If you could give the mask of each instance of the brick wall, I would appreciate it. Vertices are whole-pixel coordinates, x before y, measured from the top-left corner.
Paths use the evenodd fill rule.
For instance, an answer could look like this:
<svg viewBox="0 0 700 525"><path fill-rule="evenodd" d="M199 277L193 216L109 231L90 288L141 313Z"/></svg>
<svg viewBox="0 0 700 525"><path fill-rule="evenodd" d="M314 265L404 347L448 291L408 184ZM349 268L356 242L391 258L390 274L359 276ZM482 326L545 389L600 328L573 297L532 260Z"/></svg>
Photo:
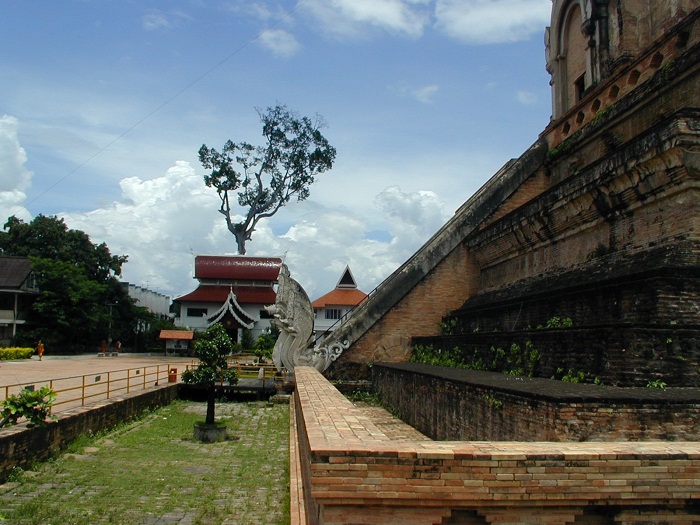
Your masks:
<svg viewBox="0 0 700 525"><path fill-rule="evenodd" d="M697 481L700 470L700 442L519 443L515 442L444 442L390 438L368 414L348 401L316 370L308 367L296 367L297 385L292 404L297 424L292 433L298 455L298 465L302 472L302 492L312 504L305 507L306 514L292 513L303 524L455 524L459 525L514 524L576 524L619 525L676 523L690 525L699 522L700 486Z"/></svg>
<svg viewBox="0 0 700 525"><path fill-rule="evenodd" d="M350 379L368 376L365 366L369 363L384 361L402 361L407 359L410 353L410 340L412 336L420 334L439 334L439 322L448 312L462 304L464 298L474 294L478 272L464 248L461 244L447 256L437 268L430 272L413 288L402 291L405 295L377 322L373 325L372 330L353 343L351 351L344 352L328 372L328 377Z"/></svg>
<svg viewBox="0 0 700 525"><path fill-rule="evenodd" d="M462 370L414 364L374 365L373 370L373 388L384 404L403 420L424 434L436 440L506 441L633 441L656 440L684 441L700 440L700 389L680 389L618 388L512 376L489 372Z"/></svg>
<svg viewBox="0 0 700 525"><path fill-rule="evenodd" d="M58 415L58 420L41 427L27 428L27 423L0 429L0 482L5 480L14 467L27 468L37 461L45 460L56 454L81 435L92 434L137 417L144 411L168 404L178 398L178 387L176 383L112 398L107 401L64 411Z"/></svg>

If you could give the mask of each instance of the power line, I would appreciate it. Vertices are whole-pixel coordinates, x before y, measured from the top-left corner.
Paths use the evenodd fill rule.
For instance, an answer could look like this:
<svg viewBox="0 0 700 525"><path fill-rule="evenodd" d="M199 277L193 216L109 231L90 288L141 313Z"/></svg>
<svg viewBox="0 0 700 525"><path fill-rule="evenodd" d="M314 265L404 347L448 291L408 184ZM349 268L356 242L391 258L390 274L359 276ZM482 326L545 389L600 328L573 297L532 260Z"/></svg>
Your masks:
<svg viewBox="0 0 700 525"><path fill-rule="evenodd" d="M132 125L104 146L98 150L32 199L22 206L25 208L31 205L101 154L147 120L162 109L231 59L260 39L266 34L288 18L310 0L301 0L297 5L269 25L254 37L250 39L189 83ZM12 215L14 217L16 213Z"/></svg>

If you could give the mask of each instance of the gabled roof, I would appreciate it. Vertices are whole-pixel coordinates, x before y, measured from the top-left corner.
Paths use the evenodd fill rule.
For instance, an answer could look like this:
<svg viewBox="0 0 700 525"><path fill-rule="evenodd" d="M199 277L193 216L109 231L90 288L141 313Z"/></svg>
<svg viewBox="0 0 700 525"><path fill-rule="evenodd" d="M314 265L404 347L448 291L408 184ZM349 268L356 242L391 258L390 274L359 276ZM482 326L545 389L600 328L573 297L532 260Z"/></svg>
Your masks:
<svg viewBox="0 0 700 525"><path fill-rule="evenodd" d="M208 325L210 326L222 320L226 314L230 314L233 318L245 328L251 329L259 319L250 315L243 310L232 288L231 287L229 293L225 302L220 309L208 318Z"/></svg>
<svg viewBox="0 0 700 525"><path fill-rule="evenodd" d="M349 289L337 288L312 302L312 308L323 308L329 306L355 306L364 300L367 296L367 294L357 289Z"/></svg>
<svg viewBox="0 0 700 525"><path fill-rule="evenodd" d="M349 266L346 266L345 270L337 284L335 288L351 288L356 289L357 287L355 280L350 270Z"/></svg>
<svg viewBox="0 0 700 525"><path fill-rule="evenodd" d="M193 331L169 330L161 330L160 332L159 339L166 340L193 340Z"/></svg>
<svg viewBox="0 0 700 525"><path fill-rule="evenodd" d="M222 256L195 256L195 278L200 279L253 280L262 281L276 281L282 264L282 258L266 257Z"/></svg>
<svg viewBox="0 0 700 525"><path fill-rule="evenodd" d="M26 257L4 256L0 256L0 288L5 289L19 289L30 274L32 270L32 264L30 259Z"/></svg>
<svg viewBox="0 0 700 525"><path fill-rule="evenodd" d="M175 299L173 301L179 303L188 302L210 302L221 304L227 300L231 289L231 285L200 285L198 288L190 293ZM276 293L272 287L233 286L233 291L237 298L238 304L254 304L271 305L276 302Z"/></svg>
<svg viewBox="0 0 700 525"><path fill-rule="evenodd" d="M367 294L357 289L357 285L348 265L344 271L334 290L324 295L312 302L312 308L323 308L327 306L355 306L364 300L367 296Z"/></svg>

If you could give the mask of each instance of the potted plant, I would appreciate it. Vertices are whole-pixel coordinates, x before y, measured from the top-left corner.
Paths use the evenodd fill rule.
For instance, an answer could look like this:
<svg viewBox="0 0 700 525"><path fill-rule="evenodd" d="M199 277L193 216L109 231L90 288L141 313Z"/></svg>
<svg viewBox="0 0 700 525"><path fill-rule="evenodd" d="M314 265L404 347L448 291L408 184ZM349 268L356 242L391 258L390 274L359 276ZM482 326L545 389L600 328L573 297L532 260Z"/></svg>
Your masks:
<svg viewBox="0 0 700 525"><path fill-rule="evenodd" d="M215 421L215 404L217 383L227 382L231 384L236 384L238 380L236 369L228 367L227 357L235 345L221 324L216 323L200 335L194 343L194 354L200 361L198 367L183 371L182 378L184 383L204 388L207 393L207 409L205 421L195 423L194 430L195 438L205 442L221 441L226 439L226 426L221 422Z"/></svg>

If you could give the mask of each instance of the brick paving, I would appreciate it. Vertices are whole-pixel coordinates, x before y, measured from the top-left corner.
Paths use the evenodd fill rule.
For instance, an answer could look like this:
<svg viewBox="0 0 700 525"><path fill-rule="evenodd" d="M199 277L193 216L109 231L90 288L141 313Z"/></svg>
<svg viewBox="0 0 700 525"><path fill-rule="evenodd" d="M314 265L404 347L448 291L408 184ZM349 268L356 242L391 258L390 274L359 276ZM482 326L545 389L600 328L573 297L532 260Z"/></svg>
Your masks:
<svg viewBox="0 0 700 525"><path fill-rule="evenodd" d="M51 356L49 347L40 362L37 355L28 360L22 360L0 361L0 387L13 384L40 383L46 382L52 379L73 377L148 366L160 365L178 367L178 375L194 359L187 357L179 357L151 354L121 354L117 357L99 357L95 354L75 356Z"/></svg>

